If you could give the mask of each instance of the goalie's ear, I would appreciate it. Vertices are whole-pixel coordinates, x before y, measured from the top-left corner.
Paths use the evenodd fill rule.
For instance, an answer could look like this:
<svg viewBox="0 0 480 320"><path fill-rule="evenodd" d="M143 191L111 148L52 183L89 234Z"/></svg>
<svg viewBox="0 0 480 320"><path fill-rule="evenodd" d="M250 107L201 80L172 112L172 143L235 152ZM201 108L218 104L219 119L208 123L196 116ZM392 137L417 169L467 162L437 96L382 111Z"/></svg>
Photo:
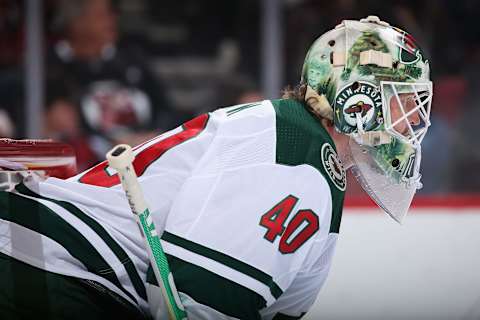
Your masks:
<svg viewBox="0 0 480 320"><path fill-rule="evenodd" d="M77 170L75 151L70 145L52 140L24 140L0 139L0 169L20 171L42 171L42 174L51 177L55 177L65 179L75 175Z"/></svg>

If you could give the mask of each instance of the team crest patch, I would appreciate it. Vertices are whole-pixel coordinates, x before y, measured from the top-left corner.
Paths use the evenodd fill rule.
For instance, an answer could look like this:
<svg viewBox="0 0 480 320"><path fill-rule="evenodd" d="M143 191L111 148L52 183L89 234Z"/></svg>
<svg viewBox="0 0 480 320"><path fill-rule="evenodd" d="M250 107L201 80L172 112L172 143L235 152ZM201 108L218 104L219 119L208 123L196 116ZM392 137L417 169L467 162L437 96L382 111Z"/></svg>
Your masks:
<svg viewBox="0 0 480 320"><path fill-rule="evenodd" d="M334 122L341 132L348 133L352 133L357 131L358 113L362 122L362 126L365 131L369 131L378 127L383 123L382 108L382 98L379 89L374 85L370 83L361 81L356 81L341 89L337 95L335 101L335 113Z"/></svg>
<svg viewBox="0 0 480 320"><path fill-rule="evenodd" d="M346 174L344 169L339 159L337 154L334 149L329 143L324 143L321 149L321 158L323 166L326 172L331 180L338 189L345 192L346 186Z"/></svg>

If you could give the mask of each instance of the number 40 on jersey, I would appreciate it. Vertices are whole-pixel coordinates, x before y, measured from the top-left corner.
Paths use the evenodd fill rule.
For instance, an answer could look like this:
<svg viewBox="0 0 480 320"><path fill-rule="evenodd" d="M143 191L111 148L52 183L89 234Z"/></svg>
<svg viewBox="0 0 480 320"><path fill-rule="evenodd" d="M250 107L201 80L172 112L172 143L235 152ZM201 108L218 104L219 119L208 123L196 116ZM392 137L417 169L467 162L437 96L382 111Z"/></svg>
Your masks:
<svg viewBox="0 0 480 320"><path fill-rule="evenodd" d="M285 224L299 199L291 194L278 203L261 217L259 225L267 229L267 231L264 236L265 239L273 243L280 236L279 251L284 254L289 254L294 252L304 244L311 237L319 230L319 221L318 217L312 210L308 209L298 210L286 226Z"/></svg>

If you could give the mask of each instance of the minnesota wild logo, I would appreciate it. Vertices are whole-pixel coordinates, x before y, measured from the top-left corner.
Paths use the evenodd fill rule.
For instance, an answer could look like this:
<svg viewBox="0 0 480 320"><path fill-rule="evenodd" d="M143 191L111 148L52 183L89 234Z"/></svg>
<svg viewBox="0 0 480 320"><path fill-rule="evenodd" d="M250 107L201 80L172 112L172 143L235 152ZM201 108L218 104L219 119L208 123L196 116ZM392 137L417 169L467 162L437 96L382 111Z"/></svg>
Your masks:
<svg viewBox="0 0 480 320"><path fill-rule="evenodd" d="M403 64L408 65L415 64L420 61L424 61L424 55L413 36L406 32L398 28L394 27L394 29L398 31L401 35L400 43L404 45L399 48L398 60Z"/></svg>
<svg viewBox="0 0 480 320"><path fill-rule="evenodd" d="M330 179L337 188L343 192L346 188L346 174L344 169L339 159L337 154L333 148L329 143L322 144L321 153L321 158L323 166Z"/></svg>
<svg viewBox="0 0 480 320"><path fill-rule="evenodd" d="M360 114L362 128L366 131L373 130L383 123L382 108L382 98L378 87L368 82L357 81L347 85L338 92L335 101L334 109L335 115L334 120L336 127L340 129L341 132L348 133L352 133L358 131L357 122Z"/></svg>

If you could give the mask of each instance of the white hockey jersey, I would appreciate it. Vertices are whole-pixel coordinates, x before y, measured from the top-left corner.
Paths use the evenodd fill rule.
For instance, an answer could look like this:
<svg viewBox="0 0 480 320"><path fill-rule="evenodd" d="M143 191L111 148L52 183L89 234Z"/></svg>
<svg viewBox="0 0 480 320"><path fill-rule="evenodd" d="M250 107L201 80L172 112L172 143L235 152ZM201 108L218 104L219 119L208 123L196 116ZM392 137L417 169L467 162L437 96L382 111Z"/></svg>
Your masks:
<svg viewBox="0 0 480 320"><path fill-rule="evenodd" d="M137 147L134 165L157 229L163 231L162 243L189 319L297 319L308 311L326 278L339 231L345 186L345 174L337 158L333 141L318 121L299 103L293 100L266 101L229 107L196 118ZM164 313L156 288L141 234L134 220L116 174L105 162L69 180L51 178L41 183L28 181L16 187L17 207L25 210L32 201L38 204L40 225L25 215L0 215L0 251L22 261L48 271L95 281L110 289L148 314L161 318Z"/></svg>

